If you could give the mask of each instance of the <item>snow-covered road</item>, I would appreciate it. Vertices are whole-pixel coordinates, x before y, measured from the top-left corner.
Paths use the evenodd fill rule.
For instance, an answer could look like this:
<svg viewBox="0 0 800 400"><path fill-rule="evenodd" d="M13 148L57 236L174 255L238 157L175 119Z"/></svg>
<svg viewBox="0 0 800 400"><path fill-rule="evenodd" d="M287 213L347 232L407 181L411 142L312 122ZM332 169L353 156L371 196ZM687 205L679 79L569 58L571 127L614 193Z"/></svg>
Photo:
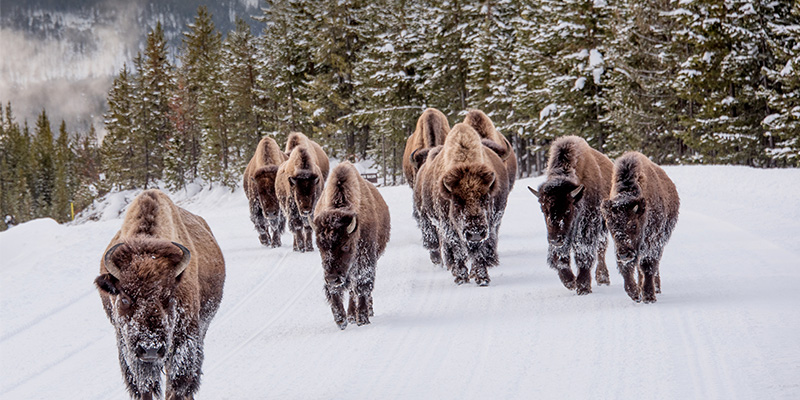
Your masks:
<svg viewBox="0 0 800 400"><path fill-rule="evenodd" d="M204 378L197 399L320 399L653 398L800 399L800 255L800 170L760 170L741 167L692 166L664 168L676 183L682 199L681 217L661 263L662 290L655 305L635 304L625 295L610 247L608 255L612 284L580 297L562 287L556 273L545 266L546 231L538 204L524 186L538 186L542 178L519 180L511 195L500 233L500 266L490 270L491 286L455 285L449 272L431 265L411 215L411 191L407 186L380 189L392 212L392 238L378 265L372 325L338 330L325 301L319 253L293 253L288 232L280 249L261 248L251 222L243 193L218 190L205 191L179 204L207 219L225 254L227 269L224 299L205 340ZM105 317L93 284L103 250L122 222L119 218L62 227L51 220L36 220L0 233L0 399L126 399L118 364L113 329Z"/></svg>

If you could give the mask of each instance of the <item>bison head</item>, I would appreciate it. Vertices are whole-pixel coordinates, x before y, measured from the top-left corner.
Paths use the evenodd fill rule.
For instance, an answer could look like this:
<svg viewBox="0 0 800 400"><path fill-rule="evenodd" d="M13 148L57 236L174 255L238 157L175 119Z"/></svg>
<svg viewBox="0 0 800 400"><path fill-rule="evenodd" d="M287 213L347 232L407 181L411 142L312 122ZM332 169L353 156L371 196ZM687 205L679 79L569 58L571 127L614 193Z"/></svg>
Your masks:
<svg viewBox="0 0 800 400"><path fill-rule="evenodd" d="M192 257L189 250L182 245L164 240L149 239L131 241L114 245L106 252L103 262L108 272L97 277L95 283L100 290L108 294L112 311L112 317L120 339L121 350L129 362L162 363L171 346L178 312L176 305L175 293L183 273Z"/></svg>
<svg viewBox="0 0 800 400"><path fill-rule="evenodd" d="M280 209L275 190L275 185L276 175L278 170L278 166L267 166L257 169L252 178L252 185L255 189L256 197L261 207L264 218L271 220L278 218Z"/></svg>
<svg viewBox="0 0 800 400"><path fill-rule="evenodd" d="M489 216L491 199L491 195L495 187L496 173L483 164L458 166L446 173L442 179L443 193L450 203L449 212L449 218L455 231L463 241L473 244L479 243L488 238L490 231L490 221Z"/></svg>
<svg viewBox="0 0 800 400"><path fill-rule="evenodd" d="M311 170L298 170L296 174L288 178L292 195L297 205L299 212L305 216L309 216L312 212L320 192L320 175Z"/></svg>
<svg viewBox="0 0 800 400"><path fill-rule="evenodd" d="M534 195L538 197L545 219L548 232L548 241L552 246L561 247L565 245L568 239L572 222L577 212L577 204L582 199L584 191L584 186L565 179L560 179L556 180L549 180L543 183L537 191L530 187L527 187Z"/></svg>
<svg viewBox="0 0 800 400"><path fill-rule="evenodd" d="M605 200L601 205L601 211L605 219L610 232L615 242L617 259L621 262L625 263L633 261L637 257L639 248L642 238L642 230L645 220L645 202L643 197L629 197L613 200Z"/></svg>
<svg viewBox="0 0 800 400"><path fill-rule="evenodd" d="M343 210L332 210L321 213L314 218L314 226L318 246L322 259L322 263L326 284L333 286L340 286L345 284L351 263L356 251L358 236L356 232L358 225L358 220L355 212Z"/></svg>

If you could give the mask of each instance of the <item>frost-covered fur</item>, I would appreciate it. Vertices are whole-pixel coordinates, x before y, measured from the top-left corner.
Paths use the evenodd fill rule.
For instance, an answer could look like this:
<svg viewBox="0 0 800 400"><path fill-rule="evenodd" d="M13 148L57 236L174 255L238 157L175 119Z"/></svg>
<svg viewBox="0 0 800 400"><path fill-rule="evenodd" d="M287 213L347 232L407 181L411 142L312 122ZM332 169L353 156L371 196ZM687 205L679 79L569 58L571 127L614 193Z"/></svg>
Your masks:
<svg viewBox="0 0 800 400"><path fill-rule="evenodd" d="M259 143L253 156L248 164L244 174L243 183L244 192L248 199L250 211L250 217L259 235L260 242L266 246L281 247L281 235L285 228L285 216L281 210L275 191L275 180L279 166L288 159L288 155L281 151L275 140L270 137L264 137Z"/></svg>
<svg viewBox="0 0 800 400"><path fill-rule="evenodd" d="M203 340L210 322L216 312L222 297L225 274L225 265L221 251L208 226L203 219L177 206L163 193L157 190L148 190L139 195L129 206L122 227L109 244L101 263L100 274L95 280L104 309L116 332L120 366L129 393L135 400L161 397L161 372L166 372L166 398L191 398L199 388L203 354Z"/></svg>
<svg viewBox="0 0 800 400"><path fill-rule="evenodd" d="M390 215L388 207L379 192L373 185L362 178L354 166L348 162L343 162L334 168L315 210L314 227L322 261L325 280L325 292L335 320L340 329L344 329L349 321L362 325L370 322L368 317L373 315L372 291L374 286L375 272L377 260L384 251L390 235ZM343 304L343 296L345 291L349 291L349 305L346 315Z"/></svg>
<svg viewBox="0 0 800 400"><path fill-rule="evenodd" d="M428 108L422 113L417 122L415 130L407 140L402 163L404 175L409 185L413 189L416 176L419 169L426 160L429 152L431 148L442 145L450 128L447 118L442 112L434 108Z"/></svg>
<svg viewBox="0 0 800 400"><path fill-rule="evenodd" d="M276 193L282 211L288 220L289 228L294 235L293 250L301 252L313 251L313 231L311 225L315 205L323 189L324 183L328 175L329 161L321 147L301 133L295 132L290 134L287 143L288 160L279 167L276 179Z"/></svg>
<svg viewBox="0 0 800 400"><path fill-rule="evenodd" d="M443 256L445 265L451 270L457 284L467 283L473 276L478 285L484 286L490 283L487 268L498 264L497 248L498 232L507 201L509 186L506 166L496 153L481 143L481 138L473 128L460 122L449 132L441 149L435 157L429 158L419 171L414 189L414 205L418 212L415 216L423 234L423 244L430 252L431 259L434 264L441 264ZM468 260L471 264L471 271L467 269Z"/></svg>
<svg viewBox="0 0 800 400"><path fill-rule="evenodd" d="M496 129L493 123L487 115L480 110L470 110L465 117L464 123L471 126L479 135L482 139L482 143L493 150L500 156L504 163L508 173L509 187L509 191L513 189L518 167L515 153L509 141L501 134Z"/></svg>
<svg viewBox="0 0 800 400"><path fill-rule="evenodd" d="M676 187L663 170L639 152L628 152L615 161L610 199L603 202L602 211L615 242L618 269L625 280L625 290L634 301L656 302L656 293L660 293L660 279L659 266L663 251L677 222L680 202ZM635 282L633 275L635 270L639 270L639 283Z"/></svg>
<svg viewBox="0 0 800 400"><path fill-rule="evenodd" d="M548 263L550 267L556 269L564 286L570 290L575 289L579 295L591 293L591 268L597 259L596 281L601 285L610 283L605 258L608 231L600 211L601 202L609 197L613 164L606 156L591 148L584 139L574 136L565 136L554 141L551 146L547 170L547 180L542 183L537 191L529 187L532 193L538 197L548 230ZM570 266L570 252L574 253L578 274L576 279Z"/></svg>

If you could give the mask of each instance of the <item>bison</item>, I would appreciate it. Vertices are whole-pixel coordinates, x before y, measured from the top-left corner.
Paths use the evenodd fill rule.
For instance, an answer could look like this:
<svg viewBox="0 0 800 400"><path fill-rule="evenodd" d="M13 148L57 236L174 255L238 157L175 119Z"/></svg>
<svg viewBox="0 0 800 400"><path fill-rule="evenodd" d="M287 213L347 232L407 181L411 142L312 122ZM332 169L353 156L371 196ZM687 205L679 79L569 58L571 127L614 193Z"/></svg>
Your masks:
<svg viewBox="0 0 800 400"><path fill-rule="evenodd" d="M565 287L571 290L576 289L578 295L591 294L591 268L597 259L596 280L599 286L610 284L605 258L608 231L600 211L601 202L609 197L613 164L609 158L589 146L584 139L574 136L565 136L554 141L550 148L546 180L539 187L538 191L528 187L531 192L538 197L545 220L548 233L548 265L556 270ZM570 267L570 252L573 252L578 271L577 280Z"/></svg>
<svg viewBox="0 0 800 400"><path fill-rule="evenodd" d="M333 314L334 320L340 329L345 329L348 323L356 322L358 326L370 323L369 316L373 316L373 306L372 295L377 261L384 251L390 236L390 216L388 207L377 189L363 178L351 163L343 162L334 168L315 210L313 224L322 261L325 281L325 292ZM346 315L343 306L343 294L344 290L349 290L349 305Z"/></svg>
<svg viewBox="0 0 800 400"><path fill-rule="evenodd" d="M264 137L259 143L244 173L243 184L244 191L249 203L250 213L250 218L259 234L260 241L264 246L281 247L281 235L285 228L285 217L281 210L275 191L275 182L279 166L288 159L287 155L280 150L276 141L269 137Z"/></svg>
<svg viewBox="0 0 800 400"><path fill-rule="evenodd" d="M321 147L301 133L295 132L289 135L287 142L287 151L289 158L279 167L276 178L276 194L282 211L288 220L290 229L294 235L293 250L301 252L313 251L312 237L313 233L311 225L315 205L323 189L324 182L328 175L329 163L328 159Z"/></svg>
<svg viewBox="0 0 800 400"><path fill-rule="evenodd" d="M99 275L95 280L105 312L116 332L119 360L123 377L130 395L137 399L152 399L161 395L161 371L166 373L166 398L191 398L199 388L203 355L203 341L210 322L216 312L222 298L225 275L225 263L219 247L209 227L203 219L177 206L163 193L157 190L146 190L130 204L121 228L111 241L102 258Z"/></svg>
<svg viewBox="0 0 800 400"><path fill-rule="evenodd" d="M456 284L468 283L472 277L479 286L487 286L490 281L487 268L498 264L497 247L498 231L506 205L509 191L509 183L507 169L500 157L492 150L481 143L481 138L475 130L467 124L459 123L449 132L442 148L432 155L419 171L414 189L414 206L418 211L418 222L423 233L423 244L429 251L433 264L441 264L443 256L445 265L454 275ZM467 261L471 262L471 269L468 274Z"/></svg>
<svg viewBox="0 0 800 400"><path fill-rule="evenodd" d="M416 175L419 169L426 159L430 150L435 147L442 145L447 134L451 130L446 116L442 112L434 108L427 108L418 119L415 130L407 140L402 162L403 172L407 182L413 190Z"/></svg>
<svg viewBox="0 0 800 400"><path fill-rule="evenodd" d="M493 123L485 113L479 110L470 110L467 114L463 122L471 126L479 135L482 139L482 143L496 152L504 162L508 172L509 186L509 191L513 189L514 184L518 167L515 153L509 141L501 134L496 129Z"/></svg>
<svg viewBox="0 0 800 400"><path fill-rule="evenodd" d="M623 277L626 293L636 302L652 303L656 301L656 293L661 293L659 265L665 246L669 240L678 218L680 201L676 187L663 170L639 152L627 152L617 159L614 166L610 198L603 201L601 209L615 243L618 269ZM639 283L635 283L633 275L635 269L639 274Z"/></svg>

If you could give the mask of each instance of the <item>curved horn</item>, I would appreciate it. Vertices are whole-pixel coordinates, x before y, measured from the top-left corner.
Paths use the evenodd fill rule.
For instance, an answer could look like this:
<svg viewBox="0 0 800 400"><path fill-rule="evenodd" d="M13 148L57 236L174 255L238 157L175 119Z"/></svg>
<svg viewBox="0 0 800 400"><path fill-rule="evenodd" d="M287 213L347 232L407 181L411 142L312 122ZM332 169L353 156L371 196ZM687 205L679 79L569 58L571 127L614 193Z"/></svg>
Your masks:
<svg viewBox="0 0 800 400"><path fill-rule="evenodd" d="M191 252L184 246L175 242L171 242L176 246L182 250L183 254L183 258L176 267L174 276L176 277L182 273L187 267L191 259Z"/></svg>
<svg viewBox="0 0 800 400"><path fill-rule="evenodd" d="M510 142L506 137L501 134L502 139L503 138L506 145L506 153L502 158L503 162L507 159L513 154L513 150L512 146Z"/></svg>
<svg viewBox="0 0 800 400"><path fill-rule="evenodd" d="M352 234L352 233L355 229L357 225L357 217L355 216L353 216L351 223L348 225L347 230L346 228L348 234Z"/></svg>
<svg viewBox="0 0 800 400"><path fill-rule="evenodd" d="M110 248L105 254L104 259L104 265L108 272L113 276L118 279L120 279L121 273L120 269L116 266L112 259L113 254L117 248L123 245L125 243L118 243Z"/></svg>
<svg viewBox="0 0 800 400"><path fill-rule="evenodd" d="M574 198L578 196L584 188L584 185L581 184L581 185L572 191L570 192L570 196Z"/></svg>
<svg viewBox="0 0 800 400"><path fill-rule="evenodd" d="M538 198L539 196L539 192L538 192L530 186L528 186L529 191Z"/></svg>

